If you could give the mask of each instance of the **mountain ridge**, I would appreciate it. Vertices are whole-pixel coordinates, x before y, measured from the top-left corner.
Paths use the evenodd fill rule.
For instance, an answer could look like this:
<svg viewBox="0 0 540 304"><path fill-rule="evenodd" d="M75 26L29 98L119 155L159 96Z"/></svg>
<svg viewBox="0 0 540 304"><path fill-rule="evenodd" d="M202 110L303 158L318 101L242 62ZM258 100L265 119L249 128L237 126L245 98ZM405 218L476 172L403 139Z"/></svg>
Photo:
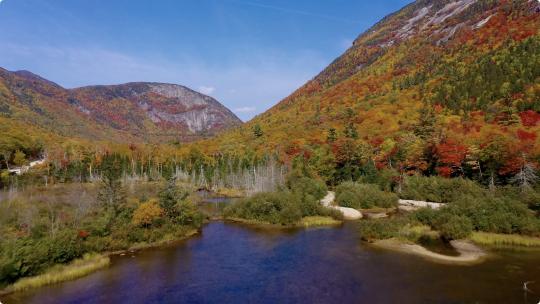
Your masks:
<svg viewBox="0 0 540 304"><path fill-rule="evenodd" d="M517 168L517 163L536 159L540 154L538 115L540 111L540 4L536 1L477 1L473 0L439 1L420 0L410 4L388 16L360 35L349 49L311 80L271 108L247 123L240 130L232 130L204 143L209 154L218 151L240 152L277 153L282 160L289 161L299 155L311 155L329 149L336 162L350 161L361 163L371 160L380 168L398 165L412 171L430 174L443 172L447 175L460 174L466 163L479 163L483 166L495 167L501 174ZM500 150L496 152L486 150L496 137L502 138ZM445 149L454 149L458 160L448 161Z"/></svg>
<svg viewBox="0 0 540 304"><path fill-rule="evenodd" d="M11 117L43 127L62 136L73 137L80 137L92 140L111 140L121 142L152 142L159 143L176 141L183 142L196 140L200 138L211 136L228 128L240 125L241 121L235 114L213 98L202 94L182 85L154 82L135 82L113 85L96 85L67 89L34 73L25 70L12 72L5 69L0 69L0 98L0 105L4 118Z"/></svg>

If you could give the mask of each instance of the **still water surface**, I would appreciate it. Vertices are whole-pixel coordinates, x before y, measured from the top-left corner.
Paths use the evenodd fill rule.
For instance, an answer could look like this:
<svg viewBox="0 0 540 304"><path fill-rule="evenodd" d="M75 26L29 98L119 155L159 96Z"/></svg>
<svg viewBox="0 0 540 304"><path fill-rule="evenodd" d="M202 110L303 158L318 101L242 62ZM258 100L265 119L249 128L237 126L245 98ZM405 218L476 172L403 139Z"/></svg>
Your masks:
<svg viewBox="0 0 540 304"><path fill-rule="evenodd" d="M540 299L540 252L498 252L495 257L477 266L452 266L433 263L414 256L372 248L359 241L354 223L348 223L340 228L297 230L267 230L223 222L213 222L204 227L200 235L172 246L139 252L132 256L114 257L110 267L81 279L14 295L1 299L4 304L19 303L264 303L537 303ZM526 281L537 281L528 286L536 293L523 293L522 284Z"/></svg>

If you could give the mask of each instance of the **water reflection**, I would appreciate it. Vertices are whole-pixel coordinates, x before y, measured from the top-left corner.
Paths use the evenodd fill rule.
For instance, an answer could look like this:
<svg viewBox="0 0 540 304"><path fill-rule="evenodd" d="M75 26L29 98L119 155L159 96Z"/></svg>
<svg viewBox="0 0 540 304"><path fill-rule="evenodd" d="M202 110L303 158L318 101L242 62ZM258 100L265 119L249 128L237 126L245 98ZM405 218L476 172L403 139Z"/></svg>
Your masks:
<svg viewBox="0 0 540 304"><path fill-rule="evenodd" d="M10 303L537 303L540 298L540 252L498 252L497 256L480 265L470 266L451 266L432 263L418 257L374 248L360 243L354 223L348 223L341 228L302 230L270 230L220 222L212 222L204 228L202 235L173 246L140 252L133 258L129 255L113 258L111 267L82 279L7 297L2 302ZM524 281L537 281L529 287L538 294L525 295L521 287Z"/></svg>

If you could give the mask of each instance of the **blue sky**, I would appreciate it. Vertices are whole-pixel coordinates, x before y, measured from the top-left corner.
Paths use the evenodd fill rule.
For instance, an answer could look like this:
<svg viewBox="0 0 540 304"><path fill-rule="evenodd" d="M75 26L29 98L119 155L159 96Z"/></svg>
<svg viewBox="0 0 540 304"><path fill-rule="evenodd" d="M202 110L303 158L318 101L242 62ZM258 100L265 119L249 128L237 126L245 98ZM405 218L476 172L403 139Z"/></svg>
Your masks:
<svg viewBox="0 0 540 304"><path fill-rule="evenodd" d="M242 120L247 120L275 104L313 77L351 45L352 41L362 32L386 15L411 2L404 0L370 1L356 0L157 0L147 1L125 0L0 0L0 67L12 70L26 69L69 88L97 84L114 84L135 81L171 82L184 85L212 96L234 111Z"/></svg>

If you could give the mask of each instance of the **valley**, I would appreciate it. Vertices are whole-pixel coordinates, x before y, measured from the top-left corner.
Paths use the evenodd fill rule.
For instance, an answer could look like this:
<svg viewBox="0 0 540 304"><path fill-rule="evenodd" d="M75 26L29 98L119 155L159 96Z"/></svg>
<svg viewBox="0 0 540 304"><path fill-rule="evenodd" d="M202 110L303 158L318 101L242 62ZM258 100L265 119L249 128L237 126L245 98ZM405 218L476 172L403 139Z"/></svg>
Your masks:
<svg viewBox="0 0 540 304"><path fill-rule="evenodd" d="M145 81L66 88L26 70L12 71L0 67L0 300L9 303L388 303L539 303L540 285L540 7L539 1L417 0L390 14L356 37L343 53L309 81L267 110L242 123L237 114L256 109L257 99L236 108L237 87L249 91L247 79L231 79L236 88L199 87L210 95L227 96L228 108L216 99L179 84ZM291 24L302 16L340 23L344 20L271 5L237 3L258 10L289 15ZM205 49L196 44L189 46L210 57L234 51L225 29L220 48ZM256 26L242 27L251 43L273 38L260 34L267 24L257 19ZM250 14L235 12L235 27ZM262 58L261 69L272 63L275 58ZM219 22L227 23L231 18L220 15ZM160 22L180 22L174 17Z"/></svg>

